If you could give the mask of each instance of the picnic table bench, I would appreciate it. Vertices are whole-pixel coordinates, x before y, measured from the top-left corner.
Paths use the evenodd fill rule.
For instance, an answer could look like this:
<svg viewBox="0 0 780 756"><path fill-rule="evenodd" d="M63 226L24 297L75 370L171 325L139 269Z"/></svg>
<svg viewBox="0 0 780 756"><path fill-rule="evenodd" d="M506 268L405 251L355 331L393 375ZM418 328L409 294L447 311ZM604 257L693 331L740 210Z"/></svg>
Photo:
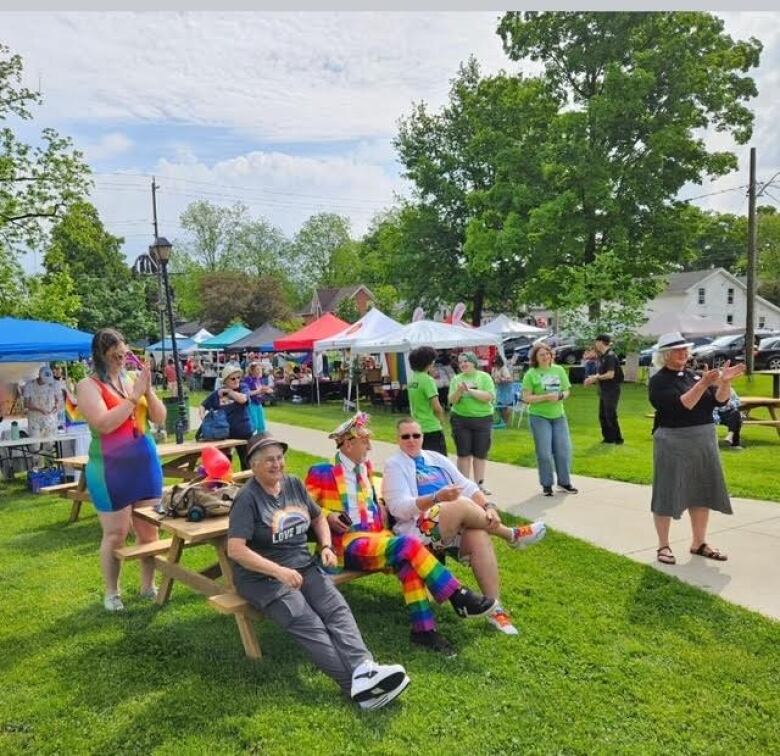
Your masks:
<svg viewBox="0 0 780 756"><path fill-rule="evenodd" d="M157 453L160 458L164 477L187 481L196 479L199 475L197 468L203 449L210 445L225 451L246 444L246 441L238 439L227 439L222 441L196 442L187 442L183 444L168 443L157 446ZM82 503L92 501L86 486L86 477L84 473L88 460L88 456L82 455L73 457L61 457L56 460L65 467L81 471L80 479L76 485L59 490L60 495L71 502L71 511L69 523L77 522Z"/></svg>
<svg viewBox="0 0 780 756"><path fill-rule="evenodd" d="M780 398L770 397L752 397L740 397L740 410L744 415L743 426L765 426L774 427L780 437L780 418L778 415L778 408L780 408ZM770 419L756 419L751 415L756 409L767 409Z"/></svg>
<svg viewBox="0 0 780 756"><path fill-rule="evenodd" d="M166 518L150 506L136 508L135 515L171 533L171 538L115 551L117 558L137 558L155 556L155 568L163 577L156 602L162 607L170 600L174 583L178 581L208 598L211 606L219 612L234 615L246 655L254 660L262 657L261 648L252 622L262 618L262 614L236 593L232 573L232 568L227 553L228 515L210 518L199 522L190 522L182 518ZM187 567L181 562L183 550L204 545L211 546L216 553L217 562L204 570L197 571ZM344 572L333 577L334 583L340 585L373 573L357 572Z"/></svg>

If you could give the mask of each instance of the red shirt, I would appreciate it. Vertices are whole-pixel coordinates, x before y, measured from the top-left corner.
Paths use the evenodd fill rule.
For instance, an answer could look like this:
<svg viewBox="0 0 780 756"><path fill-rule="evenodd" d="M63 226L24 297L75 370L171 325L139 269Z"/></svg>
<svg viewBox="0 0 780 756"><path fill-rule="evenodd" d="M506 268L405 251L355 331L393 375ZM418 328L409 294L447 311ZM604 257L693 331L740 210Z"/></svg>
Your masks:
<svg viewBox="0 0 780 756"><path fill-rule="evenodd" d="M164 371L167 383L176 383L176 370L174 365L170 364L165 367Z"/></svg>

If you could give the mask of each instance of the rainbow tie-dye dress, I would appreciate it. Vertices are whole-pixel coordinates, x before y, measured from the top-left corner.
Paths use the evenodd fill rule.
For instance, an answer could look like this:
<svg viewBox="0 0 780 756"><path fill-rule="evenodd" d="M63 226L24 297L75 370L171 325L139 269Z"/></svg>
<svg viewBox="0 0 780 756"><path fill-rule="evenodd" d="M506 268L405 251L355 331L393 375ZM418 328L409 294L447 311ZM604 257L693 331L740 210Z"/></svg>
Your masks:
<svg viewBox="0 0 780 756"><path fill-rule="evenodd" d="M139 501L161 497L163 478L161 466L154 440L149 432L148 407L145 396L138 403L133 414L111 433L100 434L90 427L92 437L86 471L87 488L97 510L103 512L113 512ZM105 383L93 377L100 390L107 409L111 410L124 400Z"/></svg>

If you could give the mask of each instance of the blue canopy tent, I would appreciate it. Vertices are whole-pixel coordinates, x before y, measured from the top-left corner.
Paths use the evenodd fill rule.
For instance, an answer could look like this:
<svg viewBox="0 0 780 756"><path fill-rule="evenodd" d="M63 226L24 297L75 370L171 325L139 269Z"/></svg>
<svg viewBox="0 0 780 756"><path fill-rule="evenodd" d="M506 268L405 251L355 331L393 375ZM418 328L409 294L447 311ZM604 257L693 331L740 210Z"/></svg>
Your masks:
<svg viewBox="0 0 780 756"><path fill-rule="evenodd" d="M198 346L199 350L210 350L221 351L227 349L238 340L244 338L252 333L249 329L239 324L235 324L213 337L202 342Z"/></svg>
<svg viewBox="0 0 780 756"><path fill-rule="evenodd" d="M75 360L90 356L93 335L56 323L6 317L0 319L0 363L21 362L41 362L59 360Z"/></svg>

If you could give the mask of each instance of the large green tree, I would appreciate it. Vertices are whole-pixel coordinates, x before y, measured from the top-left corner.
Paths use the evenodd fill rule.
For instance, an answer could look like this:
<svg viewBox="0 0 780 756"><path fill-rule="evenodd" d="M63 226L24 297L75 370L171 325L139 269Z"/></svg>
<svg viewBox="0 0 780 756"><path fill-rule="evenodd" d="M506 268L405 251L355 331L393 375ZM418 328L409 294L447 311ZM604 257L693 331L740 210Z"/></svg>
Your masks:
<svg viewBox="0 0 780 756"><path fill-rule="evenodd" d="M738 166L733 152L709 150L704 139L705 130L726 133L741 145L751 136L753 116L746 103L756 95L755 83L746 73L758 65L761 45L757 40L735 41L725 33L722 20L707 12L603 13L579 12L510 12L502 18L498 30L510 59L542 62L545 81L555 88L564 105L552 124L548 140L539 146L548 188L529 218L528 236L533 239L536 266L532 288L540 300L557 307L588 305L592 320L598 317L601 300L619 297L628 285L652 295L654 277L691 253L691 209L674 199L684 184L726 174ZM597 273L612 270L613 280L587 274L590 267ZM602 255L609 255L609 265L599 264Z"/></svg>
<svg viewBox="0 0 780 756"><path fill-rule="evenodd" d="M349 220L344 217L333 213L321 213L308 218L299 229L291 245L290 254L296 282L301 290L311 296L312 288L342 286L361 282L357 279L359 267L359 247L351 240Z"/></svg>
<svg viewBox="0 0 780 756"><path fill-rule="evenodd" d="M431 309L438 303L469 302L472 321L478 324L484 306L513 306L524 278L530 251L526 230L528 213L538 200L544 178L537 151L560 104L555 94L544 81L503 75L482 79L477 61L469 59L452 82L448 104L435 114L423 103L417 104L409 116L401 120L396 145L407 178L414 182L415 203L403 209L396 220L401 233L402 258L394 273L404 296Z"/></svg>
<svg viewBox="0 0 780 756"><path fill-rule="evenodd" d="M8 47L0 43L0 163L0 242L8 253L20 246L37 247L44 240L49 223L62 216L69 205L85 196L90 183L88 166L84 163L81 153L73 149L71 140L49 128L43 129L39 142L31 145L20 141L13 132L14 120L30 120L32 116L31 107L41 102L41 95L22 85L23 64L20 55L11 53Z"/></svg>

